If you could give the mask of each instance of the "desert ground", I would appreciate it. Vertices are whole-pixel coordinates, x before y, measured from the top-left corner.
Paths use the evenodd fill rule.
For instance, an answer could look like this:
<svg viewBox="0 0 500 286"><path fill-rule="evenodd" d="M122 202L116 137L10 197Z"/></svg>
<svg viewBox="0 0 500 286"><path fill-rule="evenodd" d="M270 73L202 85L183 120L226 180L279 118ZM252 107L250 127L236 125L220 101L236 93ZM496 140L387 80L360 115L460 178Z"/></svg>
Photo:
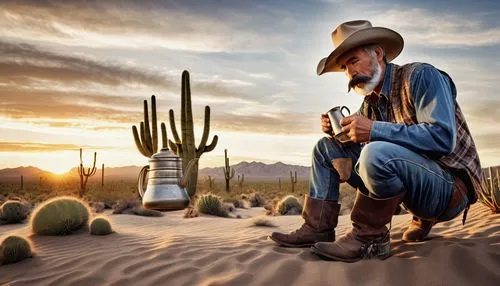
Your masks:
<svg viewBox="0 0 500 286"><path fill-rule="evenodd" d="M401 236L411 218L409 214L393 216L391 233L393 256L386 260L366 260L351 264L322 260L305 248L296 249L279 247L266 237L273 231L291 231L303 224L300 215L286 216L264 216L274 227L254 226L254 220L265 215L266 210L261 207L235 210L242 218L225 218L203 215L193 218L184 218L184 211L165 212L163 217L145 217L121 214L112 214L108 209L102 214L111 221L115 233L104 236L91 236L84 230L65 236L30 236L37 255L17 263L0 266L0 285L500 285L500 214L494 214L478 202L470 209L466 224L462 226L461 217L435 225L428 241L408 244L402 243ZM9 234L30 235L29 222L24 223L0 226L1 235ZM349 215L342 215L337 230L337 236L342 235L351 228Z"/></svg>

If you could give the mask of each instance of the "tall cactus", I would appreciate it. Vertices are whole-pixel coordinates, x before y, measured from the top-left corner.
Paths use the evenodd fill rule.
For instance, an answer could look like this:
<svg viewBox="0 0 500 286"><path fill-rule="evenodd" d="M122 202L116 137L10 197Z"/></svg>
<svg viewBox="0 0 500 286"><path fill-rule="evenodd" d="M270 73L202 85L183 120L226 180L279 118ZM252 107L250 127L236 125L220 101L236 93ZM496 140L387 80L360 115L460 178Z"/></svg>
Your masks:
<svg viewBox="0 0 500 286"><path fill-rule="evenodd" d="M212 178L212 176L208 176L206 179L208 184L208 188L209 192L213 191L214 189L215 178Z"/></svg>
<svg viewBox="0 0 500 286"><path fill-rule="evenodd" d="M224 150L225 154L225 167L223 167L224 177L225 175L226 187L226 192L230 192L230 180L234 177L235 173L235 170L229 166L229 159L227 156L227 149Z"/></svg>
<svg viewBox="0 0 500 286"><path fill-rule="evenodd" d="M291 189L292 193L295 191L295 187L297 183L297 173L295 170L295 178L292 174L292 171L290 171L291 187L293 188Z"/></svg>
<svg viewBox="0 0 500 286"><path fill-rule="evenodd" d="M158 151L158 139L157 122L156 103L156 99L154 95L152 95L151 100L151 129L149 123L149 118L147 100L144 100L144 120L140 124L140 136L136 126L132 126L132 130L136 146L140 153L146 157L149 158ZM162 148L167 148L167 143L166 126L162 121L161 125L162 141Z"/></svg>
<svg viewBox="0 0 500 286"><path fill-rule="evenodd" d="M211 144L206 145L208 139L210 128L210 106L205 106L204 128L202 138L197 149L195 145L191 99L190 80L188 71L183 71L182 76L181 99L181 117L180 121L181 127L181 137L179 137L175 124L174 111L170 108L169 115L169 119L172 133L175 143L170 140L167 142L172 151L182 158L183 165L183 169L185 172L189 162L193 159L200 158L203 153L212 151L215 147L219 138L215 134ZM196 189L198 173L198 162L196 162L192 169L190 176L189 174L187 191L190 197L194 196Z"/></svg>
<svg viewBox="0 0 500 286"><path fill-rule="evenodd" d="M90 166L87 171L85 171L85 167L83 165L82 152L82 148L80 148L80 164L78 168L78 170L80 178L80 190L79 194L80 198L82 198L86 190L86 185L89 177L93 176L96 172L97 168L95 167L96 161L96 152L94 152L94 157L92 169Z"/></svg>
<svg viewBox="0 0 500 286"><path fill-rule="evenodd" d="M244 174L241 174L241 180L240 178L240 174L238 174L238 179L237 177L238 181L238 185L241 189L243 187L244 181Z"/></svg>

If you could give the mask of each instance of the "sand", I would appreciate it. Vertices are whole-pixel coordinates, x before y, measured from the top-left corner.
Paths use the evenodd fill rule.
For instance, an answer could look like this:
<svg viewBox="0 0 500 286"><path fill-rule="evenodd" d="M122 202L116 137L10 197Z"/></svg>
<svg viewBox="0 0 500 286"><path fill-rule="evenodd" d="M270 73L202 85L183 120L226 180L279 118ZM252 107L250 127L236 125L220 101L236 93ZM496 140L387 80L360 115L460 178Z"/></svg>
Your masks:
<svg viewBox="0 0 500 286"><path fill-rule="evenodd" d="M491 214L488 209L478 203L470 209L466 226L461 226L461 218L434 226L428 241L409 244L401 243L401 237L411 217L407 214L394 217L392 223L392 242L393 256L385 261L367 260L351 264L322 260L307 248L297 249L279 247L266 237L273 231L291 231L302 224L301 216L269 217L276 227L252 227L252 219L265 213L263 207L239 211L243 219L231 219L206 216L189 219L183 219L183 211L168 212L164 217L153 218L128 215L112 215L109 211L105 213L112 223L117 233L106 236L92 236L85 232L59 237L36 236L31 238L38 249L35 257L10 265L0 266L0 285L328 285L500 285L500 214ZM25 224L0 226L0 234L29 234L29 225ZM351 229L349 215L341 217L336 234L340 235Z"/></svg>

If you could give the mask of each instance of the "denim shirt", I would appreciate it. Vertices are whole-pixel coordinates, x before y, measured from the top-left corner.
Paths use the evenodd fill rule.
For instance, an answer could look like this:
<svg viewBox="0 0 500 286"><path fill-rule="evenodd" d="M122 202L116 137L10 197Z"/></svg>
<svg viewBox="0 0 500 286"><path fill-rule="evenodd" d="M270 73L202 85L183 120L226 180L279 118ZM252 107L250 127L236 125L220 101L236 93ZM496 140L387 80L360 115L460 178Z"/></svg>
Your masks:
<svg viewBox="0 0 500 286"><path fill-rule="evenodd" d="M401 123L388 122L387 112L391 109L390 103L391 73L392 64L388 64L386 68L383 85L381 91L381 95L375 106L379 113L377 117L381 121L374 121L370 134L370 141L385 141L394 143L407 148L415 152L432 156L440 156L448 154L452 152L456 144L455 104L456 92L455 86L446 75L442 74L439 70L428 64L424 64L418 69L413 72L410 79L410 93L413 98L418 124L408 125Z"/></svg>

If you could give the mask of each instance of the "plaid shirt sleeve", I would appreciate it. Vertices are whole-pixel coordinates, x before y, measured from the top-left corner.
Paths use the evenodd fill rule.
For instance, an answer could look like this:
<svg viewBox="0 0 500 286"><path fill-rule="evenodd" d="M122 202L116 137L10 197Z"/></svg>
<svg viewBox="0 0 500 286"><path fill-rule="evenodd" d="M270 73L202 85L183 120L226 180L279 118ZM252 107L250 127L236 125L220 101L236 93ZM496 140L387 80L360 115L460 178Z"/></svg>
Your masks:
<svg viewBox="0 0 500 286"><path fill-rule="evenodd" d="M455 147L456 141L455 108L455 100L456 92L446 77L442 75L439 71L430 65L422 65L422 67L414 71L410 79L410 92L414 102L418 124L407 125L398 123L375 121L370 132L370 141L385 141L394 143L405 147L418 153L425 154L431 157L439 157L451 153Z"/></svg>

